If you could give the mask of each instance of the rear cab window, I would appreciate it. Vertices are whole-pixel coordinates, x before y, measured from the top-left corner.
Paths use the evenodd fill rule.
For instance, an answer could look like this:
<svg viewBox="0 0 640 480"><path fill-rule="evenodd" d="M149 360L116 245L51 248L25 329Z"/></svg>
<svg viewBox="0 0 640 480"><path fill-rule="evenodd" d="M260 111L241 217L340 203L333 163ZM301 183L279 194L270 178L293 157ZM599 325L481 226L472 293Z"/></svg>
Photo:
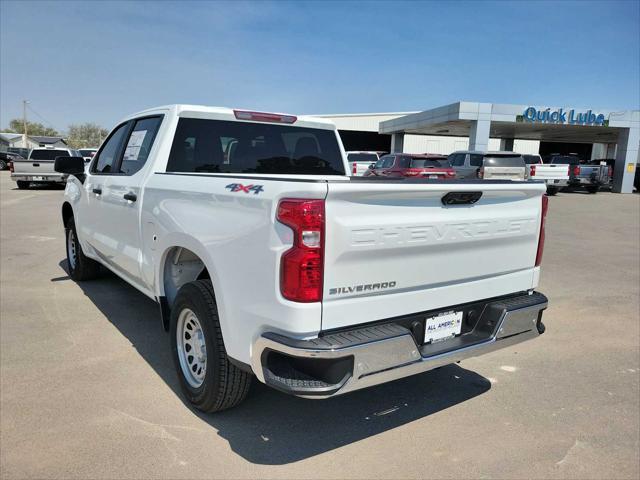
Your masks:
<svg viewBox="0 0 640 480"><path fill-rule="evenodd" d="M31 160L54 160L58 157L67 157L71 156L68 150L56 149L49 149L37 150L33 149L29 158Z"/></svg>
<svg viewBox="0 0 640 480"><path fill-rule="evenodd" d="M371 153L349 153L347 156L348 161L350 162L367 163L371 164L372 163L376 163L378 160L378 155Z"/></svg>
<svg viewBox="0 0 640 480"><path fill-rule="evenodd" d="M167 172L251 173L311 175L345 175L345 170L335 130L269 124L205 119L181 118L178 123L167 167Z"/></svg>

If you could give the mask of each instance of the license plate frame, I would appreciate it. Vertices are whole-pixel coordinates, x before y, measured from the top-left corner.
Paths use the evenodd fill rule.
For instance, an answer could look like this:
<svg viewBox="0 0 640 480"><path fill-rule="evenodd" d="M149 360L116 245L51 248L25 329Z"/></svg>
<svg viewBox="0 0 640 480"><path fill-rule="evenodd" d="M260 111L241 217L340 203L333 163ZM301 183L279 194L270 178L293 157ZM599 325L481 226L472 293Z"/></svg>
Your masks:
<svg viewBox="0 0 640 480"><path fill-rule="evenodd" d="M455 311L451 311L443 312L434 316L425 318L424 337L424 344L430 344L448 340L458 335L460 335L462 327L463 311Z"/></svg>

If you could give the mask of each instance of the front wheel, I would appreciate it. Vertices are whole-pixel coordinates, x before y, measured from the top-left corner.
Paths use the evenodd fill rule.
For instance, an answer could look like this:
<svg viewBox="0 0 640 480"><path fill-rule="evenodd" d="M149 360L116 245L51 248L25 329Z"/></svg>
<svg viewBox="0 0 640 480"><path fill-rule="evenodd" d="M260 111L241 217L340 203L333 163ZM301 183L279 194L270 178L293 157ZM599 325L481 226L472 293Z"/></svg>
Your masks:
<svg viewBox="0 0 640 480"><path fill-rule="evenodd" d="M196 408L205 412L215 412L236 406L244 400L249 390L252 376L236 367L227 356L220 326L213 288L210 280L198 280L186 284L180 288L171 311L171 325L170 334L173 357L183 393Z"/></svg>
<svg viewBox="0 0 640 480"><path fill-rule="evenodd" d="M558 187L550 186L548 186L547 189L547 194L550 196L554 196L558 193L559 189Z"/></svg>
<svg viewBox="0 0 640 480"><path fill-rule="evenodd" d="M95 261L85 256L79 243L75 226L74 217L68 219L65 230L66 240L67 262L70 277L75 281L81 281L94 279L98 277L100 272L100 265Z"/></svg>
<svg viewBox="0 0 640 480"><path fill-rule="evenodd" d="M586 189L589 194L596 194L599 190L599 186L587 186Z"/></svg>
<svg viewBox="0 0 640 480"><path fill-rule="evenodd" d="M19 180L16 182L17 184L18 189L28 189L30 184L30 182L26 181L21 181Z"/></svg>

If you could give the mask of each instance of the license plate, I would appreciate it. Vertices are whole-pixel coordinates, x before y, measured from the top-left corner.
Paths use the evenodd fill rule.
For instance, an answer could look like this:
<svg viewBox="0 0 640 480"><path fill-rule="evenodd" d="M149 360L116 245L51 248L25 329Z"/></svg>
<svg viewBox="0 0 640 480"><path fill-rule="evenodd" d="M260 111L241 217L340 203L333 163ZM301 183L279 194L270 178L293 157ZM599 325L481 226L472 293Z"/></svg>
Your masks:
<svg viewBox="0 0 640 480"><path fill-rule="evenodd" d="M438 175L429 175L429 177L428 175L429 179L437 179L439 178Z"/></svg>
<svg viewBox="0 0 640 480"><path fill-rule="evenodd" d="M452 312L448 312L432 317L427 318L425 324L425 331L424 342L427 343L442 341L454 337L460 333L462 324L463 313L462 311Z"/></svg>
<svg viewBox="0 0 640 480"><path fill-rule="evenodd" d="M32 177L33 179L33 181L43 181L44 179L44 177L40 176L36 176Z"/></svg>

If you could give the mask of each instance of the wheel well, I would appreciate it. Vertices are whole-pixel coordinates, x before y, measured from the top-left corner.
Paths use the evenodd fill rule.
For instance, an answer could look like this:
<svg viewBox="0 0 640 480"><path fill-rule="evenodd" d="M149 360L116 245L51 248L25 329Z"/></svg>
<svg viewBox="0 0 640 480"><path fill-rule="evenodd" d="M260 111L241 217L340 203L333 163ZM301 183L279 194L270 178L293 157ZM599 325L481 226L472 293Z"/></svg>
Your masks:
<svg viewBox="0 0 640 480"><path fill-rule="evenodd" d="M63 225L66 226L69 219L73 217L73 210L71 206L68 202L64 202L62 208L62 213Z"/></svg>
<svg viewBox="0 0 640 480"><path fill-rule="evenodd" d="M164 295L166 299L168 307L171 308L178 291L182 285L195 280L204 279L210 279L210 275L203 261L194 252L182 247L172 247L166 252L164 265L162 281L164 289Z"/></svg>

